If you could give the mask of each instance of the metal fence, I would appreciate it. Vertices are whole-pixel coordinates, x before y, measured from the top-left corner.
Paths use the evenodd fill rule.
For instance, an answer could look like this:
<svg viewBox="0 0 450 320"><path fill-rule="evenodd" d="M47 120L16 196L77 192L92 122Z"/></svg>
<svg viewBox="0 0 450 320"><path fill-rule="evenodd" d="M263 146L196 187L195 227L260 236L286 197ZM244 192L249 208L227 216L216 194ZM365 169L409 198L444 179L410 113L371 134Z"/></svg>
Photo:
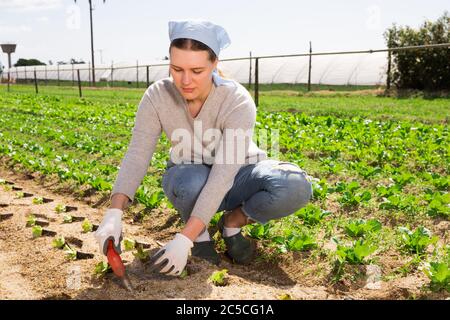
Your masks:
<svg viewBox="0 0 450 320"><path fill-rule="evenodd" d="M308 53L285 55L261 56L252 56L221 60L218 67L223 71L225 75L253 89L256 103L258 106L260 84L304 84L307 90L311 90L311 85L382 86L390 87L390 56L392 51L413 50L423 50L450 47L450 43L403 47L385 49L353 51L325 52L312 52L311 47ZM78 86L80 96L82 96L82 87L89 86L120 86L147 87L153 82L169 76L169 61L164 61L145 65L124 63L98 66L93 70L89 64L76 64L48 66L14 67L2 73L3 82L7 82L9 88L9 84L34 83L38 94L40 85L65 85ZM95 71L95 78L100 80L95 83L91 80Z"/></svg>

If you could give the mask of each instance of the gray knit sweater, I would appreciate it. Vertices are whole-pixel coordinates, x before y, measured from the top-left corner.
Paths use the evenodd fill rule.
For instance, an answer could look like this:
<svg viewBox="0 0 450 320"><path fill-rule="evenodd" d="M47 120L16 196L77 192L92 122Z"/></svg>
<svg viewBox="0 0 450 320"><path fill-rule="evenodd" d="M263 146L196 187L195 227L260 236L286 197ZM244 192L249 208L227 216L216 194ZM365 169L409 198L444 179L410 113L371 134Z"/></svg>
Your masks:
<svg viewBox="0 0 450 320"><path fill-rule="evenodd" d="M153 83L145 92L140 102L137 112L131 140L127 151L121 163L120 169L111 194L122 193L128 196L129 200L126 207L130 205L134 198L135 193L147 172L154 150L163 130L171 143L170 160L176 164L181 163L202 163L211 165L211 170L207 181L201 192L193 209L192 215L201 219L204 224L208 225L211 219L218 209L224 197L232 186L236 175L240 168L250 163L255 163L267 158L266 153L258 148L252 140L253 130L256 118L256 109L253 99L246 89L236 81L222 79L214 71L212 88L198 115L194 119L189 111L187 102L175 86L172 78L166 78Z"/></svg>

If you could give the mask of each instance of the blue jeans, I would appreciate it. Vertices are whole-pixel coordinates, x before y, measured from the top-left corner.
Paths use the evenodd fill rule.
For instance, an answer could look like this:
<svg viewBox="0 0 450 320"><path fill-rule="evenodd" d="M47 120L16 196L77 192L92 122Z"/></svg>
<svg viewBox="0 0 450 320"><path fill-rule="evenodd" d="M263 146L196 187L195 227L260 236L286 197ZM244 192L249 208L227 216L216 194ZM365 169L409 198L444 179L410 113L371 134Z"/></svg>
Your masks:
<svg viewBox="0 0 450 320"><path fill-rule="evenodd" d="M232 210L240 206L243 212L254 221L264 224L271 220L288 216L307 204L312 196L312 185L306 178L307 174L295 164L273 160L264 160L254 164L246 165L239 170L230 189L225 196L217 211ZM167 169L163 176L162 184L165 194L180 214L184 222L188 220L199 195L207 181L211 166L202 164L181 164L175 165L169 161Z"/></svg>

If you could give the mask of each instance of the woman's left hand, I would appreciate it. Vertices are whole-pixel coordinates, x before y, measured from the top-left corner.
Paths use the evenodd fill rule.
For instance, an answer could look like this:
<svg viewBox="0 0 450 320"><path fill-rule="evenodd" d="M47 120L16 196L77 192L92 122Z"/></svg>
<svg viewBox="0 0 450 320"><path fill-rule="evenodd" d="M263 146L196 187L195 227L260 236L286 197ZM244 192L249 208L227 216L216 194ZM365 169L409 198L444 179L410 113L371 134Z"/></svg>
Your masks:
<svg viewBox="0 0 450 320"><path fill-rule="evenodd" d="M170 275L176 276L180 275L186 265L189 251L193 246L193 242L187 237L180 233L177 233L174 238L158 251L150 260L150 271L158 271L165 274Z"/></svg>

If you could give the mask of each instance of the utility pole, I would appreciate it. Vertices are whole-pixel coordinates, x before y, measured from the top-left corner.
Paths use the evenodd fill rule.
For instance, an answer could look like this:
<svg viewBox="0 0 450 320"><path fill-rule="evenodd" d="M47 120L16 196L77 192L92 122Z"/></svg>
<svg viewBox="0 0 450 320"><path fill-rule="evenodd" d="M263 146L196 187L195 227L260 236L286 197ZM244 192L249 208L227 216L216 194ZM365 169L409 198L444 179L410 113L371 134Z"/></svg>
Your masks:
<svg viewBox="0 0 450 320"><path fill-rule="evenodd" d="M94 87L95 85L95 71L94 52L94 48L93 31L93 27L92 10L93 12L92 4L92 0L88 0L89 4L90 14L90 24L91 42L91 52L92 70L92 83ZM106 0L103 0L103 2L104 4ZM78 1L74 0L75 3Z"/></svg>

